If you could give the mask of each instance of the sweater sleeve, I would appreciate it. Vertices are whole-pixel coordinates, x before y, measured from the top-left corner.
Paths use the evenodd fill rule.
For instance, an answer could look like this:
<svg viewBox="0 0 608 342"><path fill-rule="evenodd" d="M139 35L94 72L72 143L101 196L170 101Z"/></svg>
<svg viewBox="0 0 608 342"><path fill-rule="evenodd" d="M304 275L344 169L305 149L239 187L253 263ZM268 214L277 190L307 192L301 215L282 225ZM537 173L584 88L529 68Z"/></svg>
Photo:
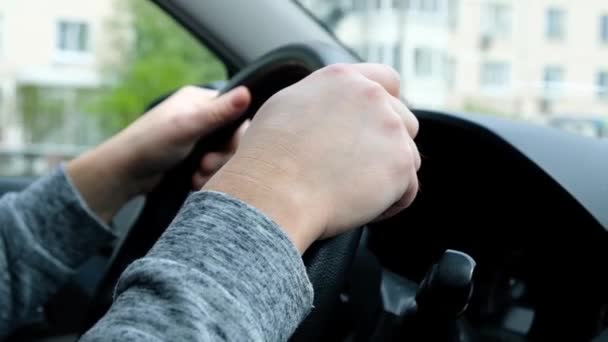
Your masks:
<svg viewBox="0 0 608 342"><path fill-rule="evenodd" d="M38 309L65 283L78 267L100 248L111 242L114 236L108 228L90 212L71 183L62 166L50 174L41 178L23 191L16 193L9 193L0 198L0 296L3 300L3 307L0 311L0 339L6 337L11 331L28 322L35 316Z"/></svg>
<svg viewBox="0 0 608 342"><path fill-rule="evenodd" d="M106 315L88 332L82 337L83 341L282 341L288 339L312 307L313 291L300 255L291 242L276 224L257 210L243 202L217 192L199 192L191 195L174 221L147 255L131 264L122 275L116 287L114 303Z"/></svg>

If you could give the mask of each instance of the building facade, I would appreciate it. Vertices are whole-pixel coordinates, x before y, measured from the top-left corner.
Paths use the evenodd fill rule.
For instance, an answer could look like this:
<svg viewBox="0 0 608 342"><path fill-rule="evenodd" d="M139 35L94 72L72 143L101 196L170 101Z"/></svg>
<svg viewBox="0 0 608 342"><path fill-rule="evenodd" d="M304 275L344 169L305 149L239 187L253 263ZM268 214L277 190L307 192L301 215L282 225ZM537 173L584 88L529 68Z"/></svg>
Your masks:
<svg viewBox="0 0 608 342"><path fill-rule="evenodd" d="M88 139L95 139L95 125L78 112L77 102L81 93L98 88L103 81L101 71L104 60L115 54L110 47L107 26L114 16L114 2L109 0L58 0L50 1L28 0L0 0L0 148L19 148L45 138L57 144L71 144L76 140L86 144ZM24 128L28 119L32 126L42 128L35 132L28 132ZM49 113L36 112L40 108L48 108ZM49 105L41 106L42 102ZM58 121L62 123L53 125Z"/></svg>
<svg viewBox="0 0 608 342"><path fill-rule="evenodd" d="M557 118L586 118L604 120L608 117L608 2L601 0L536 0L530 1L494 0L301 0L302 4L327 23L337 36L367 60L394 65L402 76L404 96L418 107L488 112L506 116L544 122Z"/></svg>

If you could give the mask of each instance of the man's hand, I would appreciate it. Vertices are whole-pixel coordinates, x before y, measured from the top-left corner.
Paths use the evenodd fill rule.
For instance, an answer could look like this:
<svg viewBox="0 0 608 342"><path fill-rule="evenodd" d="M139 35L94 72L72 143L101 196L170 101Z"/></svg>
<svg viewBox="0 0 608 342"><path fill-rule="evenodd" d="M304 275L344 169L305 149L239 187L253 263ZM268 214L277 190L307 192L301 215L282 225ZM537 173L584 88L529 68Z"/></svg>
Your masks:
<svg viewBox="0 0 608 342"><path fill-rule="evenodd" d="M101 145L68 163L67 170L75 185L91 209L106 221L110 220L116 211L129 199L152 189L160 180L165 172L185 158L199 139L235 120L243 113L250 103L250 94L246 88L241 87L217 98L217 92L189 86L183 88L141 117L128 127ZM232 155L247 124L246 122L236 133L232 140L223 150L209 153L202 158L200 169L193 175L192 184L198 190Z"/></svg>
<svg viewBox="0 0 608 342"><path fill-rule="evenodd" d="M203 189L223 192L245 201L264 212L279 224L302 253L317 239L329 237L374 220L394 215L411 204L418 191L417 171L420 166L420 157L413 139L418 132L418 120L398 98L400 86L398 74L388 66L369 64L353 65L333 65L318 71L301 81L279 92L269 99L257 113L233 158L213 176Z"/></svg>

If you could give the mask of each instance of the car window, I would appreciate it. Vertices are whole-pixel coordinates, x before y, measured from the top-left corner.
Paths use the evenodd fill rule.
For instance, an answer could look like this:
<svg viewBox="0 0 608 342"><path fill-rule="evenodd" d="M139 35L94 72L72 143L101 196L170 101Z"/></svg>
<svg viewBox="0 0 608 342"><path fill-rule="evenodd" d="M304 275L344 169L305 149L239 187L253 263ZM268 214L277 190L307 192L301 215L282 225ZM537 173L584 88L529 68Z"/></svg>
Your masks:
<svg viewBox="0 0 608 342"><path fill-rule="evenodd" d="M474 112L557 127L591 137L608 137L608 0L536 0L532 1L492 0L297 0L300 4L318 19L344 43L366 60L392 65L401 73L403 84L403 95L414 107L447 110L454 112Z"/></svg>
<svg viewBox="0 0 608 342"><path fill-rule="evenodd" d="M55 0L51 2L39 0L2 0L0 4L0 176L31 176L41 174L104 140L134 120L152 100L184 84L202 84L227 78L223 63L149 0Z"/></svg>

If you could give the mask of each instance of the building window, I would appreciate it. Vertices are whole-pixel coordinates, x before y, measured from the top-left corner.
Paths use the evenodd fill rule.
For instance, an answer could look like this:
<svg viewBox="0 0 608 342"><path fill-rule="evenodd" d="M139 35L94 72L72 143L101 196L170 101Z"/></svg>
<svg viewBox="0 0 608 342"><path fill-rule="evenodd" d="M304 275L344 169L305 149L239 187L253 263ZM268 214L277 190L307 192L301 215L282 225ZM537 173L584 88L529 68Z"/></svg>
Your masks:
<svg viewBox="0 0 608 342"><path fill-rule="evenodd" d="M90 35L88 24L83 22L69 21L59 21L57 28L57 46L59 51L66 52L77 52L81 53L90 51Z"/></svg>
<svg viewBox="0 0 608 342"><path fill-rule="evenodd" d="M459 13L458 14L459 6L459 0L447 0L448 2L448 17L450 29L454 30L458 27Z"/></svg>
<svg viewBox="0 0 608 342"><path fill-rule="evenodd" d="M393 46L392 50L393 54L393 66L401 75L401 71L402 65L401 67L402 61L402 47L401 43L398 43Z"/></svg>
<svg viewBox="0 0 608 342"><path fill-rule="evenodd" d="M485 3L482 12L481 22L482 24L482 31L486 36L505 38L509 37L511 33L511 9L509 5L502 3Z"/></svg>
<svg viewBox="0 0 608 342"><path fill-rule="evenodd" d="M0 14L0 56L4 55L3 54L4 48L5 39L4 41L4 19Z"/></svg>
<svg viewBox="0 0 608 342"><path fill-rule="evenodd" d="M555 8L551 8L547 10L546 19L546 35L547 39L563 39L565 36L565 20L566 15L564 11L560 9Z"/></svg>
<svg viewBox="0 0 608 342"><path fill-rule="evenodd" d="M356 48L355 49L355 50L359 55L362 59L367 61L368 59L369 52L369 48L367 43L363 43L363 44Z"/></svg>
<svg viewBox="0 0 608 342"><path fill-rule="evenodd" d="M369 44L368 57L368 61L373 62L378 62L380 57L379 56L379 52L376 44Z"/></svg>
<svg viewBox="0 0 608 342"><path fill-rule="evenodd" d="M377 53L375 61L378 63L384 63L385 59L385 49L383 44L379 44L375 46Z"/></svg>
<svg viewBox="0 0 608 342"><path fill-rule="evenodd" d="M384 57L385 59L385 54L384 47L382 43L369 43L367 50L367 61L375 63L383 63Z"/></svg>
<svg viewBox="0 0 608 342"><path fill-rule="evenodd" d="M399 44L385 43L379 42L381 43L375 43L368 45L364 44L356 50L363 59L370 62L386 64L392 66L398 70L400 69L401 55L401 47Z"/></svg>
<svg viewBox="0 0 608 342"><path fill-rule="evenodd" d="M339 4L335 4L337 5L335 7L340 9L344 11L344 12L348 12L352 10L354 5L353 0L341 0ZM304 7L308 9L312 8L312 4L306 4L301 1L299 1Z"/></svg>
<svg viewBox="0 0 608 342"><path fill-rule="evenodd" d="M439 5L438 0L418 0L418 5L417 9L422 12L436 13L439 9Z"/></svg>
<svg viewBox="0 0 608 342"><path fill-rule="evenodd" d="M416 48L414 51L414 72L416 76L421 77L429 77L432 73L432 56L433 54L431 49L425 48Z"/></svg>
<svg viewBox="0 0 608 342"><path fill-rule="evenodd" d="M599 71L597 75L597 95L599 99L604 100L608 100L608 71Z"/></svg>
<svg viewBox="0 0 608 342"><path fill-rule="evenodd" d="M345 4L343 4L342 8L351 8L356 11L378 10L383 9L389 9L395 7L396 9L396 3L405 1L407 0L352 0L352 6L348 6Z"/></svg>
<svg viewBox="0 0 608 342"><path fill-rule="evenodd" d="M454 58L446 55L444 57L444 75L447 85L448 89L454 89L455 85L456 67L456 62Z"/></svg>
<svg viewBox="0 0 608 342"><path fill-rule="evenodd" d="M397 3L401 1L397 0L369 0L372 4L373 9L379 10L384 9L386 9L399 8Z"/></svg>
<svg viewBox="0 0 608 342"><path fill-rule="evenodd" d="M363 11L367 9L367 0L354 0L353 5L353 10L358 11Z"/></svg>
<svg viewBox="0 0 608 342"><path fill-rule="evenodd" d="M406 9L410 6L409 5L410 0L392 0L392 8L397 9Z"/></svg>
<svg viewBox="0 0 608 342"><path fill-rule="evenodd" d="M500 62L486 62L482 64L481 73L481 86L489 88L499 88L508 87L510 80L510 66L508 63Z"/></svg>
<svg viewBox="0 0 608 342"><path fill-rule="evenodd" d="M403 8L411 9L415 11L427 13L437 13L440 9L440 5L439 0L401 0L402 5L400 6Z"/></svg>
<svg viewBox="0 0 608 342"><path fill-rule="evenodd" d="M547 66L544 71L543 80L544 90L547 95L552 96L560 95L559 94L563 85L564 77L564 73L565 73L563 68L558 66Z"/></svg>
<svg viewBox="0 0 608 342"><path fill-rule="evenodd" d="M602 15L600 18L600 38L601 42L606 43L608 43L608 15Z"/></svg>

